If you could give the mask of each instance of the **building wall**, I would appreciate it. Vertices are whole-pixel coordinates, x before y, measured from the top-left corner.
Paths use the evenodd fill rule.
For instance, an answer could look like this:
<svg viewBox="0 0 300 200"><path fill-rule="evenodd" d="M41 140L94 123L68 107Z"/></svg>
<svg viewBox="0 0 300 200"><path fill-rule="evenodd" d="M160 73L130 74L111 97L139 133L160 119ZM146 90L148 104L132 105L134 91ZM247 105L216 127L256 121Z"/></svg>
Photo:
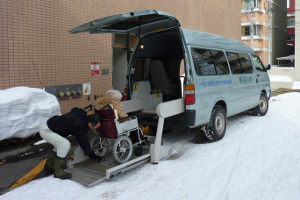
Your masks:
<svg viewBox="0 0 300 200"><path fill-rule="evenodd" d="M298 59L300 55L300 40L298 39L296 39L295 42L295 79L296 81L300 81L300 60ZM297 28L295 30L295 38L300 38L300 29L298 28L300 25L300 1L295 1L295 23Z"/></svg>
<svg viewBox="0 0 300 200"><path fill-rule="evenodd" d="M81 83L92 83L92 94L79 99L60 101L63 113L76 106L81 107L94 102L94 97L98 97L104 94L106 90L113 88L112 81L112 36L108 34L89 35L89 33L69 34L69 30L86 22L107 16L135 10L150 9L157 9L170 13L180 21L181 27L204 31L236 39L241 39L240 26L241 21L240 2L229 0L172 0L160 1L156 0L146 1L131 0L127 1L115 0L55 0L11 0L7 1L0 1L0 89L22 86L41 88L45 86ZM100 76L90 77L90 62L99 62L100 68ZM101 75L101 69L109 69L108 75Z"/></svg>
<svg viewBox="0 0 300 200"><path fill-rule="evenodd" d="M287 45L287 11L286 13L287 7L287 1L277 0L272 1L274 2L273 9L274 9L273 14L272 20L273 28L272 49L273 49L272 63L276 65L277 61L276 58L278 58L290 55L293 53L293 47Z"/></svg>
<svg viewBox="0 0 300 200"><path fill-rule="evenodd" d="M287 6L287 20L289 21L289 20L291 21L295 19L295 0L287 0L288 5ZM295 25L289 24L289 23L288 21L287 29L288 40L287 42L288 44L293 46L294 48L295 46L295 38L293 37L295 34Z"/></svg>

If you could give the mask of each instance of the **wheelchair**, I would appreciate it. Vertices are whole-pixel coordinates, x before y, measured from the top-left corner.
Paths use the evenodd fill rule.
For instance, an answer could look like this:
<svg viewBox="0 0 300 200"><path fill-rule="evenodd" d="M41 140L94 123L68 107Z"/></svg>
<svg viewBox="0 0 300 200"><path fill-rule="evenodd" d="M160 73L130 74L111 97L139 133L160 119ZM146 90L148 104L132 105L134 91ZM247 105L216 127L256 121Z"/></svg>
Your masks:
<svg viewBox="0 0 300 200"><path fill-rule="evenodd" d="M142 129L138 125L138 120L136 116L129 116L125 118L119 119L117 114L112 105L108 104L99 110L92 105L87 106L83 109L89 109L94 111L94 113L99 114L101 119L101 126L98 128L97 133L90 141L90 144L96 155L103 156L109 151L107 150L112 150L113 157L118 163L122 163L126 162L131 159L134 150L135 155L138 156L142 155L143 151L143 146L148 144L143 134ZM135 147L135 150L132 149Z"/></svg>

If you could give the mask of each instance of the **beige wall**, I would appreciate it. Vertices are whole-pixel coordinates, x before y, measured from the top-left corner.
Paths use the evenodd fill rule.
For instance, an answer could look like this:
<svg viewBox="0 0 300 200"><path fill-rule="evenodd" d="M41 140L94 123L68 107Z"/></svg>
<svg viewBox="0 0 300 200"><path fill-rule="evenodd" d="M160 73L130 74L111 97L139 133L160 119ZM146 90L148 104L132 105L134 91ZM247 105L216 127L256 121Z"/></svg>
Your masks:
<svg viewBox="0 0 300 200"><path fill-rule="evenodd" d="M240 1L224 0L169 0L163 1L153 0L149 1L93 0L12 0L8 1L1 1L0 6L1 17L0 24L0 89L4 89L19 86L24 86L41 88L45 81L45 86L81 83L92 83L92 101L94 95L101 95L108 89L112 88L112 38L110 34L96 35L91 35L87 33L69 34L69 30L79 25L98 18L134 10L149 9L158 9L169 13L177 17L181 24L181 27L199 30L237 39L241 39L240 28L241 19L240 8ZM80 99L60 101L63 113L76 106L81 107L88 104L88 96ZM100 69L109 69L109 75L102 75L95 77L90 77L90 62L100 62ZM41 84L34 67L40 72Z"/></svg>

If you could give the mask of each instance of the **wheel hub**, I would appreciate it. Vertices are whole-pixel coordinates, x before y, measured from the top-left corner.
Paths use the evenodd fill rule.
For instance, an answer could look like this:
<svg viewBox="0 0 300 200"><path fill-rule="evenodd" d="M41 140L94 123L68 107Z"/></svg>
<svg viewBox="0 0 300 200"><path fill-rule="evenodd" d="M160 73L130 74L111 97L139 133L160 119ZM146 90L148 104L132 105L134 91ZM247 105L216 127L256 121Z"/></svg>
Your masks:
<svg viewBox="0 0 300 200"><path fill-rule="evenodd" d="M222 114L218 114L216 117L216 127L215 125L217 133L219 133L223 132L224 128L224 118Z"/></svg>

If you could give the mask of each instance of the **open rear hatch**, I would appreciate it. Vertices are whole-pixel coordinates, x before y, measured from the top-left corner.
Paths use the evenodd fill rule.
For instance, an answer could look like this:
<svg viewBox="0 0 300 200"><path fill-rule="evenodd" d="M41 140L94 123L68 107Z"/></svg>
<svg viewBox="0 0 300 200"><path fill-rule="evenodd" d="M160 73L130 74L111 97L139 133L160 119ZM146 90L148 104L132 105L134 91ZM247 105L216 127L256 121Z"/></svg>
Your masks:
<svg viewBox="0 0 300 200"><path fill-rule="evenodd" d="M176 18L169 14L165 12L154 10L142 10L140 11L136 11L115 15L91 21L87 23L81 25L71 30L70 29L70 33L74 33L89 32L90 34L103 33L108 33L129 34L139 36L143 36L157 32L162 31L168 30L173 28L180 27L180 24Z"/></svg>

